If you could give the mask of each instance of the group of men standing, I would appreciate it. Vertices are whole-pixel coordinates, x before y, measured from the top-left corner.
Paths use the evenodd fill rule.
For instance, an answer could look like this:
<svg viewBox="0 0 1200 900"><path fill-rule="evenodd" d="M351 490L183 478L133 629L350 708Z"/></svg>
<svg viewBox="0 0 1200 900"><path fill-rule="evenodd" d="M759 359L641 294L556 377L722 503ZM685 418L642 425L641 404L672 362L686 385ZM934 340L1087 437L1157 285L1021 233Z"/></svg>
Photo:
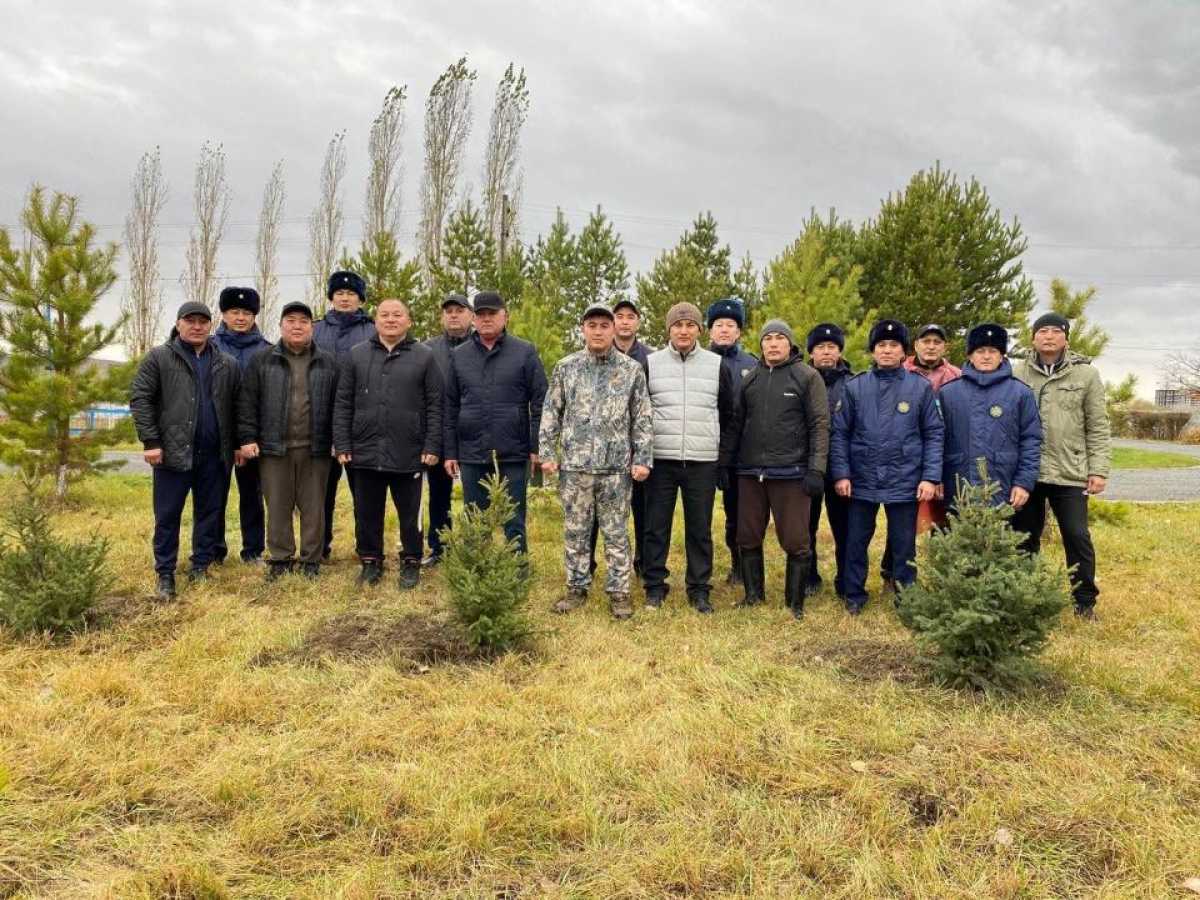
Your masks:
<svg viewBox="0 0 1200 900"><path fill-rule="evenodd" d="M1069 322L1051 313L1035 322L1031 358L1010 365L1006 329L986 322L970 331L962 370L945 360L948 335L937 324L923 327L911 346L905 324L882 319L870 331L871 368L855 376L844 360L845 334L836 323L819 323L800 345L787 322L772 319L759 330L757 358L741 348L745 306L735 297L713 303L704 315L693 303L676 303L666 315L667 347L652 352L637 339L642 314L634 301L590 305L580 318L583 348L560 361L548 381L534 346L508 332L507 304L498 293L450 294L442 303L443 333L421 344L410 337L410 310L398 299L381 300L372 319L365 314L366 284L353 272L335 272L327 285L331 309L317 322L304 302L283 306L278 343L267 343L256 327L259 297L251 288L226 288L220 296L221 326L210 336L211 316L204 304L184 303L169 341L146 355L134 380L130 406L154 476L155 556L159 595L174 596L181 513L188 493L193 494L192 580L225 558L224 513L232 472L238 478L243 561L258 562L266 550L269 580L295 570L315 578L331 550L338 482L344 470L350 487L362 585L378 584L384 572L383 522L389 492L400 520L400 586L415 587L422 567L440 560L454 478L462 480L464 503L486 506L485 477L501 475L516 507L504 533L526 554L525 498L531 467L557 474L564 515L566 590L554 609L565 613L585 603L596 566L597 537L605 535L606 591L614 617L629 618L633 575L641 576L648 609L661 608L670 588L667 564L676 504L683 497L686 598L699 613L712 613L712 519L716 490L722 491L731 582L743 584L745 606L765 599L763 543L771 519L786 557L783 602L799 619L807 596L822 586L815 541L823 508L835 540L834 590L853 615L866 606L867 553L881 505L889 528L882 575L885 591L912 584L919 517L937 525L953 507L957 479L978 483L981 458L1031 552L1038 549L1048 502L1058 519L1070 565L1077 612L1090 617L1096 596L1094 554L1087 528L1087 496L1104 490L1109 450L1102 384L1087 360L1068 352ZM422 561L421 493L429 481L429 554ZM299 511L299 549L292 524Z"/></svg>

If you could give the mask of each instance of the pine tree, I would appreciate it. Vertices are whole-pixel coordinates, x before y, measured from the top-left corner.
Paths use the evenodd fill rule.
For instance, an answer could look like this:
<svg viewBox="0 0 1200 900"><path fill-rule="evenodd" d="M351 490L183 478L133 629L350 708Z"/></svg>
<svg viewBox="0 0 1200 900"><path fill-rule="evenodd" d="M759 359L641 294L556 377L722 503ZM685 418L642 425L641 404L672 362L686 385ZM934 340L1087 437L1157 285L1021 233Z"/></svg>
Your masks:
<svg viewBox="0 0 1200 900"><path fill-rule="evenodd" d="M729 246L720 247L716 221L711 211L696 216L691 230L684 232L680 244L695 260L703 274L706 286L705 295L693 301L703 309L712 302L733 295L735 291L731 271L731 250Z"/></svg>
<svg viewBox="0 0 1200 900"><path fill-rule="evenodd" d="M509 321L509 330L515 335L529 341L535 346L546 372L551 373L555 365L569 352L568 343L572 335L579 333L577 328L569 329L565 327L562 317L556 310L557 294L544 294L540 288L533 286L525 291L518 310L514 310Z"/></svg>
<svg viewBox="0 0 1200 900"><path fill-rule="evenodd" d="M875 220L865 224L860 234L861 260L865 267L859 290L866 305L884 316L898 319L912 327L934 321L945 327L956 350L960 350L969 327L988 320L1016 330L1023 323L1034 303L1032 284L1024 274L1020 258L1028 244L1017 219L1005 225L982 185L973 178L962 185L954 175L937 166L915 173L905 190L888 196Z"/></svg>
<svg viewBox="0 0 1200 900"><path fill-rule="evenodd" d="M115 429L72 434L72 418L99 402L116 400L126 394L134 363L101 371L93 361L96 353L120 340L123 319L111 325L90 324L86 321L116 279L117 244L94 248L94 227L80 220L76 198L59 193L48 199L42 187L33 187L21 217L29 241L24 248L14 247L6 229L0 229L0 307L0 338L9 344L9 355L0 373L0 458L27 471L55 471L57 497L66 497L68 481L115 464L100 462L102 447L122 437Z"/></svg>
<svg viewBox="0 0 1200 900"><path fill-rule="evenodd" d="M528 569L515 541L503 539L503 526L516 509L503 480L493 475L483 482L490 501L486 510L469 504L452 528L441 532L446 549L443 571L449 589L451 609L473 645L491 652L502 652L515 646L531 632L525 611L530 585Z"/></svg>
<svg viewBox="0 0 1200 900"><path fill-rule="evenodd" d="M747 322L751 319L764 302L764 286L759 274L748 251L744 256L738 269L732 273L733 295L742 298L747 315Z"/></svg>
<svg viewBox="0 0 1200 900"><path fill-rule="evenodd" d="M435 267L434 285L439 295L456 291L470 296L479 289L493 289L496 281L496 249L480 210L468 199L450 216L442 246L442 262Z"/></svg>
<svg viewBox="0 0 1200 900"><path fill-rule="evenodd" d="M1022 539L1008 524L1013 511L1007 504L992 506L996 484L987 480L986 468L980 463L984 483L975 487L960 481L956 497L957 514L950 517L948 529L931 534L916 584L903 590L898 601L899 618L916 636L919 643L936 654L934 664L938 674L951 683L985 689L1003 686L1030 676L1033 658L1044 646L1068 601L1066 572L1052 568L1040 554L1028 554L1020 549Z"/></svg>
<svg viewBox="0 0 1200 900"><path fill-rule="evenodd" d="M356 272L364 278L368 286L368 301L365 307L371 314L382 299L399 299L412 306L420 295L420 266L415 260L404 261L393 233L388 231L378 231L372 237L365 239L356 258L345 253L338 263L338 267ZM414 327L417 327L416 310L413 310Z"/></svg>
<svg viewBox="0 0 1200 900"><path fill-rule="evenodd" d="M598 205L579 235L576 247L576 262L572 308L568 310L568 316L574 321L578 321L585 309L593 303L602 303L612 306L626 295L630 285L628 264L623 250L621 236L616 233L612 223Z"/></svg>

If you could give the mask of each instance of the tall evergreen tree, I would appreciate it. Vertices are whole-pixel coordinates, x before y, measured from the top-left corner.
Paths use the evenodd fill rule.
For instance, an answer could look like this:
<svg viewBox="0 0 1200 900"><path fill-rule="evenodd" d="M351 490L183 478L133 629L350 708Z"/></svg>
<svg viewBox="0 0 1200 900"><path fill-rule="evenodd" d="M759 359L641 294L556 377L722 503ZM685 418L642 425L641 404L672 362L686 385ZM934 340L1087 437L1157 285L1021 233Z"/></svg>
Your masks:
<svg viewBox="0 0 1200 900"><path fill-rule="evenodd" d="M118 249L115 243L96 248L94 226L80 220L77 199L57 192L48 198L43 187L33 187L21 219L29 239L24 247L15 247L6 229L0 229L0 339L7 341L9 354L0 372L0 458L27 471L55 471L57 497L65 497L69 481L113 464L100 463L102 448L120 437L116 431L72 432L72 419L97 403L116 400L126 393L133 364L101 371L94 362L95 354L119 340L124 318L109 326L85 322L118 276L114 267Z"/></svg>
<svg viewBox="0 0 1200 900"><path fill-rule="evenodd" d="M1034 303L1033 285L1024 274L1020 258L1028 244L1017 218L1005 224L982 185L973 177L963 185L956 176L938 166L915 173L905 190L888 195L876 219L865 224L860 235L864 271L859 290L867 306L914 327L934 321L946 328L953 344L961 345L969 326L982 321L994 321L1016 330L1024 322Z"/></svg>
<svg viewBox="0 0 1200 900"><path fill-rule="evenodd" d="M442 262L435 267L434 285L440 295L456 291L469 295L480 289L492 289L496 279L496 248L479 208L468 199L450 216L442 245Z"/></svg>
<svg viewBox="0 0 1200 900"><path fill-rule="evenodd" d="M753 316L754 312L762 305L764 297L763 283L748 251L744 256L737 270L733 272L731 278L733 289L733 294L743 299L748 318Z"/></svg>
<svg viewBox="0 0 1200 900"><path fill-rule="evenodd" d="M598 205L579 235L576 247L576 264L573 291L575 295L571 312L576 322L588 305L598 302L613 305L626 295L630 285L628 264L623 250L621 237L616 232L611 222Z"/></svg>

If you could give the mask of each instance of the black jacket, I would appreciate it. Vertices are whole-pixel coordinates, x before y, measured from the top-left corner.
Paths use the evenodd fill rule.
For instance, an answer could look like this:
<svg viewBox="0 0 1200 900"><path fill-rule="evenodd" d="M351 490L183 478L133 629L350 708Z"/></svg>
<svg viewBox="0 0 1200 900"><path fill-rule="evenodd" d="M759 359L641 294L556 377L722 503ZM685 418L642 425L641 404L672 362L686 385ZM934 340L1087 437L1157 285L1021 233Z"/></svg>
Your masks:
<svg viewBox="0 0 1200 900"><path fill-rule="evenodd" d="M638 363L642 368L648 380L649 374L649 355L652 351L648 348L635 337L634 341L628 352L620 351Z"/></svg>
<svg viewBox="0 0 1200 900"><path fill-rule="evenodd" d="M341 365L334 416L334 443L338 451L352 454L350 466L384 472L413 472L422 470L421 455L426 452L441 457L443 382L433 351L409 337L389 352L377 336L355 346Z"/></svg>
<svg viewBox="0 0 1200 900"><path fill-rule="evenodd" d="M547 381L541 361L533 344L504 332L489 352L476 332L451 353L446 382L444 426L444 459L481 464L490 462L493 450L500 461L521 461L538 452L538 435Z"/></svg>
<svg viewBox="0 0 1200 900"><path fill-rule="evenodd" d="M736 443L731 454L731 461L741 474L753 474L765 477L801 477L808 471L824 473L827 469L830 432L830 414L824 382L815 370L802 362L799 353L795 351L787 362L773 368L761 361L744 377L738 387L731 432Z"/></svg>
<svg viewBox="0 0 1200 900"><path fill-rule="evenodd" d="M443 383L447 376L450 363L450 356L453 350L470 339L473 332L469 331L463 338L453 338L444 332L423 342L433 352L439 368Z"/></svg>
<svg viewBox="0 0 1200 900"><path fill-rule="evenodd" d="M344 313L331 308L322 318L314 323L313 336L314 343L323 350L334 355L340 364L353 347L375 335L376 331L373 320L360 308L351 313Z"/></svg>
<svg viewBox="0 0 1200 900"><path fill-rule="evenodd" d="M286 351L281 340L271 348L260 353L252 359L244 375L238 406L238 437L240 445L257 442L262 456L282 456L286 455L291 368L285 356ZM335 357L314 345L308 371L309 400L311 413L310 450L313 457L328 457L332 450L332 422L338 371Z"/></svg>
<svg viewBox="0 0 1200 900"><path fill-rule="evenodd" d="M163 449L163 468L179 471L190 471L193 465L194 441L198 418L197 377L192 364L185 354L195 352L180 342L173 332L168 342L151 349L141 361L131 385L129 405L138 436L146 449ZM236 404L240 379L238 365L235 359L221 352L210 342L207 351L214 354L211 364L211 393L219 430L221 457L228 464L232 464L236 433Z"/></svg>
<svg viewBox="0 0 1200 900"><path fill-rule="evenodd" d="M817 368L816 370L825 384L830 416L830 431L832 434L832 425L833 415L844 393L847 380L854 374L846 361L842 358L833 368ZM826 473L827 487L832 485L833 481L832 477L827 468Z"/></svg>

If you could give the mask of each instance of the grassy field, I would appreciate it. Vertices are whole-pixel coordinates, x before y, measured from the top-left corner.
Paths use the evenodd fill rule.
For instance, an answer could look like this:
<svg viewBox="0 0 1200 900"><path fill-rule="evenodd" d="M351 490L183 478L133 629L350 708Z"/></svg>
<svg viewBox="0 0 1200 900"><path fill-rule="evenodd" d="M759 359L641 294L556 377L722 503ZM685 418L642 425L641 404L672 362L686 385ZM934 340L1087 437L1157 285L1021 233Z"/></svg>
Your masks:
<svg viewBox="0 0 1200 900"><path fill-rule="evenodd" d="M589 607L562 619L547 612L561 585L560 517L553 496L532 501L536 621L545 631L527 652L492 661L438 661L454 652L436 623L445 604L436 575L405 596L392 585L359 595L345 512L331 570L316 584L290 579L271 592L254 569L227 563L211 582L165 607L150 603L148 483L136 477L114 477L84 485L63 529L111 535L118 583L105 623L58 644L0 639L0 897L939 897L1150 897L1180 895L1183 880L1200 874L1200 614L1191 564L1200 540L1200 506L1137 506L1124 524L1098 524L1102 621L1087 625L1067 616L1045 655L1045 676L1020 694L994 698L937 688L888 604L874 601L860 620L847 617L826 592L798 626L780 605L782 558L769 548L770 607L735 611L733 589L718 589L716 616L699 618L673 592L664 611L612 622L597 589Z"/></svg>
<svg viewBox="0 0 1200 900"><path fill-rule="evenodd" d="M1136 448L1114 447L1112 451L1112 468L1117 469L1169 468L1193 467L1200 464L1200 459L1186 454Z"/></svg>

